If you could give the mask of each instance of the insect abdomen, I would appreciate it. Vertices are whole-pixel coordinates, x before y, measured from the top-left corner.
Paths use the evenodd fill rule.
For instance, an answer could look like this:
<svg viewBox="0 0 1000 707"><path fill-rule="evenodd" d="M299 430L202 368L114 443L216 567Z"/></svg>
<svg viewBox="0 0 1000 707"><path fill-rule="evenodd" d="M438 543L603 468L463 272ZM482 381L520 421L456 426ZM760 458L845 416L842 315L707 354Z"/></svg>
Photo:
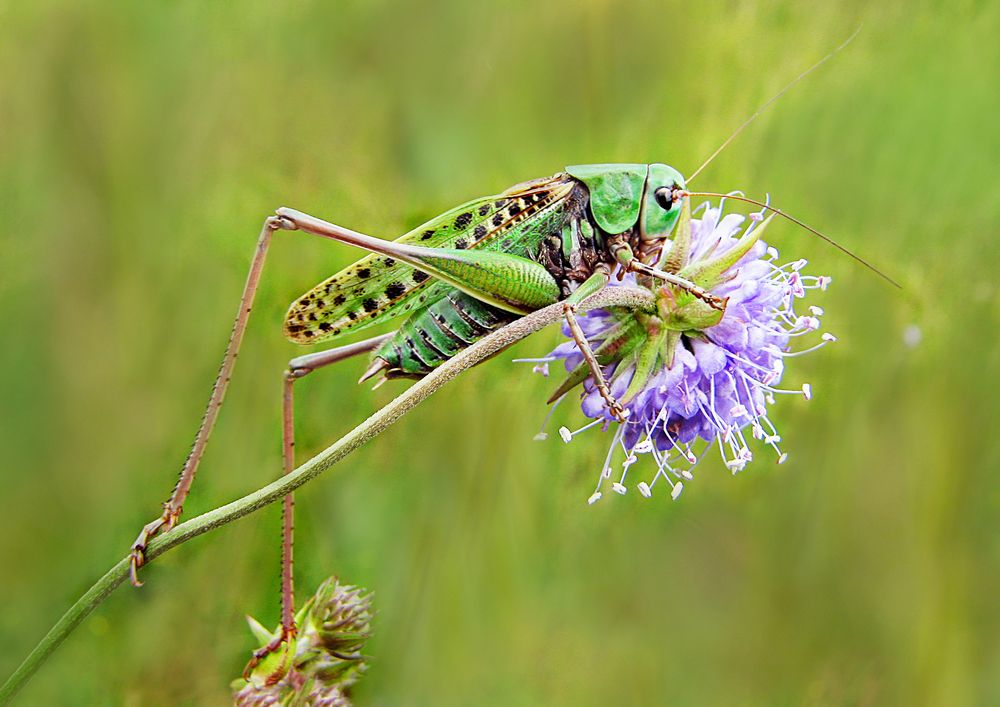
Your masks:
<svg viewBox="0 0 1000 707"><path fill-rule="evenodd" d="M409 377L414 378L422 377L466 347L498 328L516 319L517 315L493 307L457 290L453 291L427 308L414 314L407 319L396 333L375 352L374 357L383 359L387 365L384 371L387 378Z"/></svg>

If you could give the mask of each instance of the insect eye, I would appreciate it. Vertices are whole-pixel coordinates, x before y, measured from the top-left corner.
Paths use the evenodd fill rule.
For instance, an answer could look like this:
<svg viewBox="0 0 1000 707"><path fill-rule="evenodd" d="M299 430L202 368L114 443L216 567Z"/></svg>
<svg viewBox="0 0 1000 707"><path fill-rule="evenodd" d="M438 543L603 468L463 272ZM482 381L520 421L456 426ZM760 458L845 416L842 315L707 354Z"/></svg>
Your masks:
<svg viewBox="0 0 1000 707"><path fill-rule="evenodd" d="M660 187L654 191L654 198L657 204L658 205L665 210L670 210L673 206L673 187Z"/></svg>

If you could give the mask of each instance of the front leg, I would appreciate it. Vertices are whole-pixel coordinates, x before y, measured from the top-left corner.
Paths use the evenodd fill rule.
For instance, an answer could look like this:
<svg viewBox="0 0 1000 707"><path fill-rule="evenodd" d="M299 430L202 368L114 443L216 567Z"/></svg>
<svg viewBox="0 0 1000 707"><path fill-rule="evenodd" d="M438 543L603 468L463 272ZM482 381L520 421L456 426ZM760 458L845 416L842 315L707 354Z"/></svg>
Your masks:
<svg viewBox="0 0 1000 707"><path fill-rule="evenodd" d="M590 370L596 386L613 417L620 422L624 422L629 414L612 395L602 368L576 317L577 305L606 286L610 279L610 270L606 265L602 265L570 295L564 303L564 315L574 340Z"/></svg>
<svg viewBox="0 0 1000 707"><path fill-rule="evenodd" d="M629 271L640 273L676 286L688 292L695 297L703 301L714 309L724 312L728 298L722 298L707 291L703 288L691 281L676 275L658 269L640 262L638 259L633 259L628 267Z"/></svg>
<svg viewBox="0 0 1000 707"><path fill-rule="evenodd" d="M721 298L707 291L696 283L672 273L661 270L646 264L636 258L632 249L622 234L610 238L608 242L609 251L621 268L619 278L626 272L639 273L678 287L706 303L711 307L719 311L725 311L726 299Z"/></svg>

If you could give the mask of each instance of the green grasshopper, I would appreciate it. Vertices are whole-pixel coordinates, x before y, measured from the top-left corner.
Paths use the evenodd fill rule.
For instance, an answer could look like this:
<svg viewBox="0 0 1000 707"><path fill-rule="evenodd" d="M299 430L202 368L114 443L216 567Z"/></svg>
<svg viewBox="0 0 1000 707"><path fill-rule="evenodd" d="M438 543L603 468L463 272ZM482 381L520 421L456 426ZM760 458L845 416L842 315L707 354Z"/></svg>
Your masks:
<svg viewBox="0 0 1000 707"><path fill-rule="evenodd" d="M639 273L649 285L654 279L680 287L722 314L724 302L674 273L653 267L681 214L681 202L687 195L681 173L665 164L575 165L551 177L522 183L498 194L476 199L449 210L392 242L372 237L284 207L265 220L246 283L231 338L202 423L175 490L162 515L143 529L132 550L133 582L149 538L176 523L222 401L249 316L272 235L278 230L299 230L362 248L373 253L309 290L291 305L284 323L285 336L297 343L314 345L407 315L396 332L291 360L286 375L286 407L290 407L291 383L312 371L353 355L374 350L372 362L360 381L376 376L419 378L493 330L521 315L564 300L566 318L588 361L592 375L613 414L622 420L623 408L610 394L600 366L576 324L575 306L609 282L613 271Z"/></svg>
<svg viewBox="0 0 1000 707"><path fill-rule="evenodd" d="M264 222L227 349L200 428L175 488L160 517L143 527L131 550L132 584L140 585L136 572L145 563L145 549L150 538L176 525L232 374L272 236L280 230L302 231L368 250L370 254L309 290L292 303L284 322L284 335L297 344L318 344L405 317L395 331L352 344L293 358L284 374L283 419L283 458L285 473L293 470L293 383L312 371L361 353L371 353L371 363L361 378L420 378L492 331L521 316L560 301L573 338L583 354L587 366L567 383L571 386L591 376L613 416L623 422L625 409L611 394L598 359L576 321L577 305L609 283L613 275L635 274L638 284L653 289L665 285L699 307L701 317L720 319L727 303L677 273L682 256L660 258L674 237L690 224L690 196L724 196L713 192L688 192L683 174L665 163L574 165L550 177L524 182L495 195L478 198L445 212L393 241L369 236L289 208L280 208ZM284 501L282 580L282 630L272 644L255 653L248 670L294 635L291 553L293 499L290 494ZM729 195L787 217L825 239L819 233L775 208L744 197ZM746 121L694 174L699 173L760 111ZM839 48L791 82L763 107L831 57ZM672 248L682 250L686 239L678 237Z"/></svg>
<svg viewBox="0 0 1000 707"><path fill-rule="evenodd" d="M286 208L277 210L278 227L302 230L370 250L372 254L316 286L293 303L285 319L284 332L290 340L302 344L322 342L408 314L400 329L379 343L362 381L377 375L419 378L494 329L520 316L562 300L571 329L576 329L574 306L606 284L617 267L619 273L634 272L679 286L721 311L724 303L691 282L653 266L678 219L685 181L679 172L665 164L574 165L551 177L525 182L500 193L467 202L422 225L393 242L372 238ZM622 409L609 393L598 365L591 372L614 415L621 417Z"/></svg>

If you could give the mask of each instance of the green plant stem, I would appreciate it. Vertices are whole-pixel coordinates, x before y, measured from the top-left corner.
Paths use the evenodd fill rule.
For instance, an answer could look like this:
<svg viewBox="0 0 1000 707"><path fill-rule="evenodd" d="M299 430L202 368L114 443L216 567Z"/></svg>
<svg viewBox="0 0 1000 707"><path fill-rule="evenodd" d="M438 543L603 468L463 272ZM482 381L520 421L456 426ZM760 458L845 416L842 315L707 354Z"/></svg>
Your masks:
<svg viewBox="0 0 1000 707"><path fill-rule="evenodd" d="M493 333L457 355L409 388L333 444L290 473L246 496L187 521L154 539L148 547L147 558L152 560L188 540L259 510L309 481L383 431L446 383L467 369L487 359L527 336L561 319L563 315L563 303L557 303L521 318ZM0 704L8 703L71 632L128 577L129 565L127 556L118 562L81 596L48 632L0 689ZM584 310L613 307L633 309L650 309L654 301L650 291L634 288L607 288L587 299L579 308Z"/></svg>

